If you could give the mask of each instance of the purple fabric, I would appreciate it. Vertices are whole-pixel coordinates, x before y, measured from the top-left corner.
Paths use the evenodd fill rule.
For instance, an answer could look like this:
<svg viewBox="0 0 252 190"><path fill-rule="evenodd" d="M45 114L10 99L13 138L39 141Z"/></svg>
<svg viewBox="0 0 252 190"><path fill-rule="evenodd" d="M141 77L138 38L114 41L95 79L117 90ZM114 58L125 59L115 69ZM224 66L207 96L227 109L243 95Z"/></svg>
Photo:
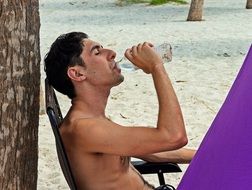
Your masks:
<svg viewBox="0 0 252 190"><path fill-rule="evenodd" d="M252 189L252 46L251 46L243 65L240 70L238 75L225 101L212 124L202 142L193 160L189 166L178 187L178 190L247 190Z"/></svg>

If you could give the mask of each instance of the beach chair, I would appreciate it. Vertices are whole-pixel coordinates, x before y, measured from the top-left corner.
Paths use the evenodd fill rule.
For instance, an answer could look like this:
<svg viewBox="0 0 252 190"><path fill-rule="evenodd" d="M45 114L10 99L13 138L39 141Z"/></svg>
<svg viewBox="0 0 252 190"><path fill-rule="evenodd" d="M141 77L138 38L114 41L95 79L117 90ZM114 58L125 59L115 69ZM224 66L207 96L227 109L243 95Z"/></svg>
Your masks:
<svg viewBox="0 0 252 190"><path fill-rule="evenodd" d="M76 185L70 166L67 156L59 131L59 127L63 119L63 118L57 98L54 90L52 86L50 86L47 79L45 79L45 87L46 107L46 111L49 118L50 122L55 138L57 153L60 165L63 172L65 178L71 190L75 190L77 189ZM164 185L165 184L164 173L170 173L181 172L181 170L179 166L175 163L170 163L166 162L160 163L153 163L142 161L132 161L132 163L137 170L142 174L157 174L158 176L159 181L160 185Z"/></svg>

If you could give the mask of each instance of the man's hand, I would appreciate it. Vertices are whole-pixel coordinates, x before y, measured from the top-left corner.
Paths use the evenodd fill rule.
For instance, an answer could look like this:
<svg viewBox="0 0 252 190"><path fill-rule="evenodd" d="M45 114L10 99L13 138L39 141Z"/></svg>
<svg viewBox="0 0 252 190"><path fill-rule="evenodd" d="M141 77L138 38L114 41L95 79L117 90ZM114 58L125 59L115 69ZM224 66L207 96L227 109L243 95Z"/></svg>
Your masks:
<svg viewBox="0 0 252 190"><path fill-rule="evenodd" d="M143 70L146 74L152 73L156 66L164 64L163 63L161 57L156 53L154 49L152 44L147 42L143 42L145 43L141 43L136 46L131 47L133 48L128 48L125 52L125 57L131 61L134 65Z"/></svg>

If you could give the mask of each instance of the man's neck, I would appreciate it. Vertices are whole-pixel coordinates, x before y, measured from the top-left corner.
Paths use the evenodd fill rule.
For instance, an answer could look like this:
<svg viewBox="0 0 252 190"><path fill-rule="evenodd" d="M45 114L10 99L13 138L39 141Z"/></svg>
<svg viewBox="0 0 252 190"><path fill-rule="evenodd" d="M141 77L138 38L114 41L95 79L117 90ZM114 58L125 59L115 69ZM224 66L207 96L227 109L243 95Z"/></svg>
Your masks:
<svg viewBox="0 0 252 190"><path fill-rule="evenodd" d="M79 111L89 115L92 117L105 117L105 111L109 94L110 94L110 89L92 88L88 89L90 90L83 91L83 93L78 93L76 97L72 100L72 106L73 108L78 110Z"/></svg>

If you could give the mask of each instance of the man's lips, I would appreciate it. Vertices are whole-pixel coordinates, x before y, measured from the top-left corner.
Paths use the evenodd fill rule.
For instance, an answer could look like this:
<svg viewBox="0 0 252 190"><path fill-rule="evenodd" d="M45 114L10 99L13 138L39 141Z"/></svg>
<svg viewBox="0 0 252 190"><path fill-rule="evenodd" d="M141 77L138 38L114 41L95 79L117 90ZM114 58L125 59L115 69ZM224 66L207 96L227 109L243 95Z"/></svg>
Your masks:
<svg viewBox="0 0 252 190"><path fill-rule="evenodd" d="M113 71L114 69L117 70L120 74L121 70L121 69L118 63L116 62L114 62Z"/></svg>

